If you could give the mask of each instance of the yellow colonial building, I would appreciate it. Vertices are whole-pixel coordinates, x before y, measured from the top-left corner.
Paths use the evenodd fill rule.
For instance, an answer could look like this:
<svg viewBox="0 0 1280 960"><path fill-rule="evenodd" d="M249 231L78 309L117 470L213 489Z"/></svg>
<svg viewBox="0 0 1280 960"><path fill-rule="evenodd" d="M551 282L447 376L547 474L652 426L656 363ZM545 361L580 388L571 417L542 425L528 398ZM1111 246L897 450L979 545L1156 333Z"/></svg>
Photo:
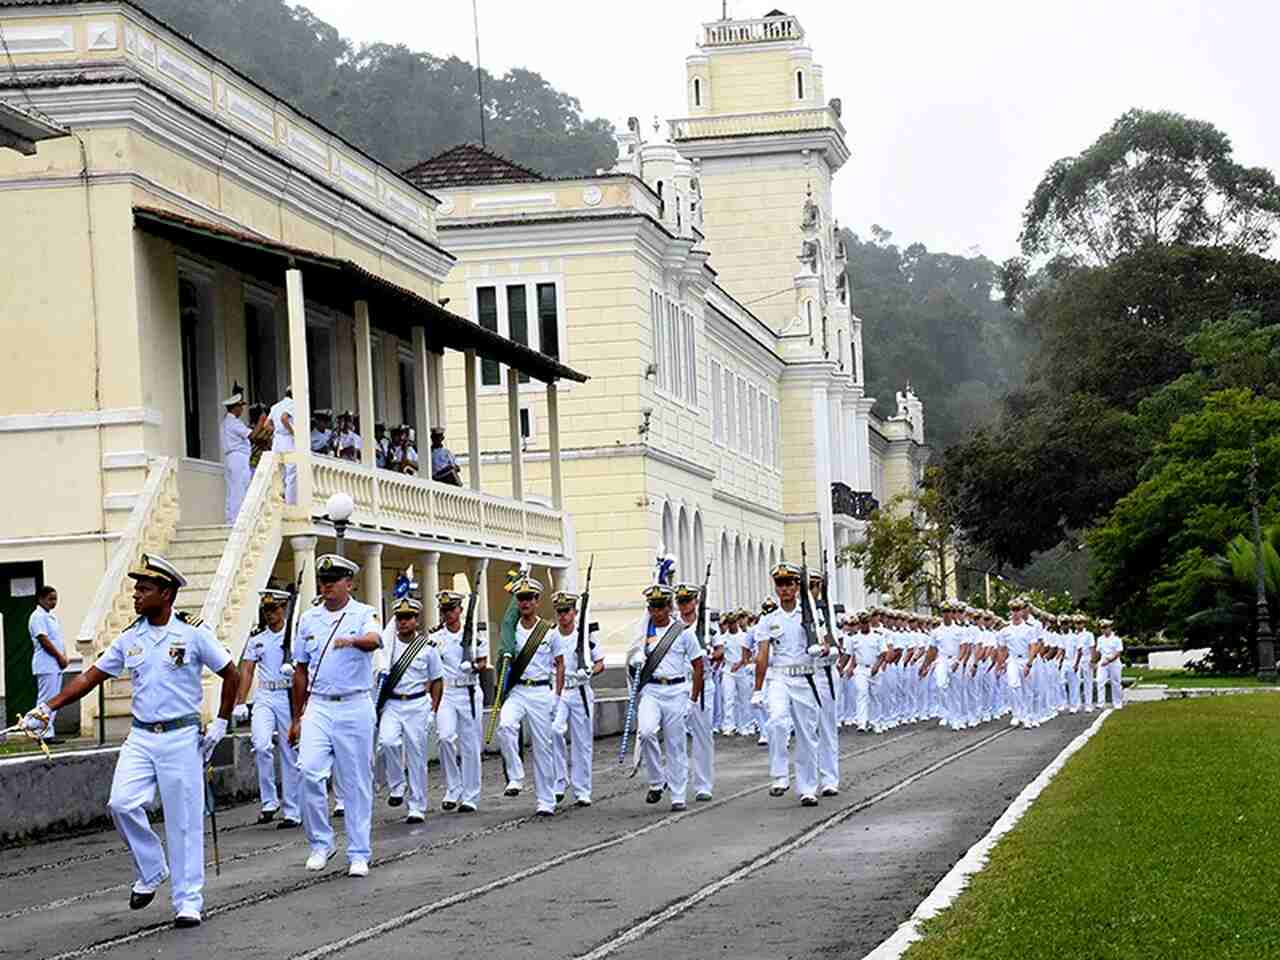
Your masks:
<svg viewBox="0 0 1280 960"><path fill-rule="evenodd" d="M411 568L427 590L462 573L498 598L507 565L529 561L545 578L574 566L573 526L554 498L542 504L501 486L455 487L375 468L374 421L414 423L422 439L453 403L475 424L481 394L445 388L451 353L546 386L586 379L566 366L441 308L439 290L456 262L438 237L437 200L128 2L6 3L0 18L12 64L0 81L4 138L0 143L0 321L5 378L0 383L0 446L7 464L0 507L0 614L4 615L8 716L31 704L27 618L41 583L56 585L69 653L90 657L133 618L126 571L144 549L168 555L191 580L178 605L202 616L237 653L256 615L256 592L272 579L287 583L337 544L325 501L338 491L354 497L345 550L362 564L361 595L379 604L400 572ZM220 445L221 404L235 383L246 385L249 400L273 405L292 386L299 450L264 454L239 513L227 524ZM364 437L360 463L313 455L308 442L309 410L322 407L358 410ZM105 706L114 732L126 722L128 689L124 681L111 684ZM297 471L296 502L285 502L281 476L287 466ZM540 426L554 456L555 412ZM88 703L81 723L91 730L97 705ZM314 576L302 577L304 600L313 594Z"/></svg>
<svg viewBox="0 0 1280 960"><path fill-rule="evenodd" d="M630 119L615 169L588 177L552 180L472 145L454 148L407 171L405 176L441 199L437 212L441 241L458 259L442 289L451 306L481 326L552 355L592 378L551 395L541 386L479 363L479 448L468 451L471 474L512 484L526 497L556 498L545 422L557 408L562 422L563 499L576 528L580 568L594 556L593 608L614 654L621 652L659 548L677 555L681 579L701 581L710 562L712 605L756 605L769 589L767 571L778 558L799 559L803 543L814 566L859 538L870 503L914 487L924 462L923 407L909 389L899 395L896 415L881 422L865 394L860 322L849 310L844 253L830 200L833 177L850 156L838 101L825 102L822 78L798 18L775 13L758 20L725 20L704 25L700 49L687 59L688 116L651 127ZM868 602L859 572L833 567L833 601L856 607ZM463 414L465 366L455 357L446 377L451 420ZM517 428L524 441L513 460L506 438Z"/></svg>

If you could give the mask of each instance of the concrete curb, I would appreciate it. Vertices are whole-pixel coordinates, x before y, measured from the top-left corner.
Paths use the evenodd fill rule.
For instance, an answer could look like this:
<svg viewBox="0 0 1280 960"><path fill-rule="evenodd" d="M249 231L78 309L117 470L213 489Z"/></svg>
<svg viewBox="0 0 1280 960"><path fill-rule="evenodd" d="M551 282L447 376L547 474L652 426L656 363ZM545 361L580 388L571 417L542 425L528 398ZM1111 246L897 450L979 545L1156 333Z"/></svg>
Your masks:
<svg viewBox="0 0 1280 960"><path fill-rule="evenodd" d="M1280 688L1259 686L1257 687L1215 687L1193 688L1140 687L1126 691L1126 703L1154 702L1167 700L1194 699L1207 697L1265 693L1280 693Z"/></svg>
<svg viewBox="0 0 1280 960"><path fill-rule="evenodd" d="M865 960L899 960L911 944L923 938L919 926L949 907L966 887L971 877L982 870L994 845L1015 826L1072 755L1081 749L1098 730L1113 710L1105 709L1089 728L1070 742L1012 802L986 835L971 847L941 880L904 923L888 938L862 959Z"/></svg>

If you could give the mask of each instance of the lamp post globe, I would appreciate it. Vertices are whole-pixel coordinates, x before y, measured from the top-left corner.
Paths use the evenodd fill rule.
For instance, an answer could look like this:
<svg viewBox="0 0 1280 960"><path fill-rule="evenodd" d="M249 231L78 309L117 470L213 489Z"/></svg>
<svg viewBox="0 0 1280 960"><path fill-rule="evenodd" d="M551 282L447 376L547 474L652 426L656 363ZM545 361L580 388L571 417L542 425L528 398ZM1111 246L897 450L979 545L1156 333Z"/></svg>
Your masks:
<svg viewBox="0 0 1280 960"><path fill-rule="evenodd" d="M350 494L342 491L330 495L326 502L326 512L328 519L334 524L336 541L335 552L340 556L344 556L344 542L345 532L351 516L354 510L354 501Z"/></svg>

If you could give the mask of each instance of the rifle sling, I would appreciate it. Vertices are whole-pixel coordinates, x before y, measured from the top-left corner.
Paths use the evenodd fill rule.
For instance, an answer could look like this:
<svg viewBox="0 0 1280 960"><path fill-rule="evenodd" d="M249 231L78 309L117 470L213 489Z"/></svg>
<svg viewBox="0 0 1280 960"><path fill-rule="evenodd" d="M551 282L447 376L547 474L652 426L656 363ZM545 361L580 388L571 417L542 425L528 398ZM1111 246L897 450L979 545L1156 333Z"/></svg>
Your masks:
<svg viewBox="0 0 1280 960"><path fill-rule="evenodd" d="M506 686L507 690L512 689L519 681L549 629L551 623L540 618L517 656L511 663Z"/></svg>
<svg viewBox="0 0 1280 960"><path fill-rule="evenodd" d="M414 660L429 641L429 634L421 632L398 659L385 679L379 692L375 713L380 716L388 699Z"/></svg>

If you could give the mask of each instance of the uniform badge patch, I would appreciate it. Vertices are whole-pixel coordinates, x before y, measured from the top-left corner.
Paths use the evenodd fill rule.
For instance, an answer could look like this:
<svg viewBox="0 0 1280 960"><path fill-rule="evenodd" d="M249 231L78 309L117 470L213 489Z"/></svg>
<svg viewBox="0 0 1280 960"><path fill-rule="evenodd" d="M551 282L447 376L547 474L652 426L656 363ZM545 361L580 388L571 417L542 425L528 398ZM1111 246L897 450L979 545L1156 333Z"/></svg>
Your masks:
<svg viewBox="0 0 1280 960"><path fill-rule="evenodd" d="M168 654L172 667L179 668L185 665L186 648L185 645L176 645L169 645Z"/></svg>

